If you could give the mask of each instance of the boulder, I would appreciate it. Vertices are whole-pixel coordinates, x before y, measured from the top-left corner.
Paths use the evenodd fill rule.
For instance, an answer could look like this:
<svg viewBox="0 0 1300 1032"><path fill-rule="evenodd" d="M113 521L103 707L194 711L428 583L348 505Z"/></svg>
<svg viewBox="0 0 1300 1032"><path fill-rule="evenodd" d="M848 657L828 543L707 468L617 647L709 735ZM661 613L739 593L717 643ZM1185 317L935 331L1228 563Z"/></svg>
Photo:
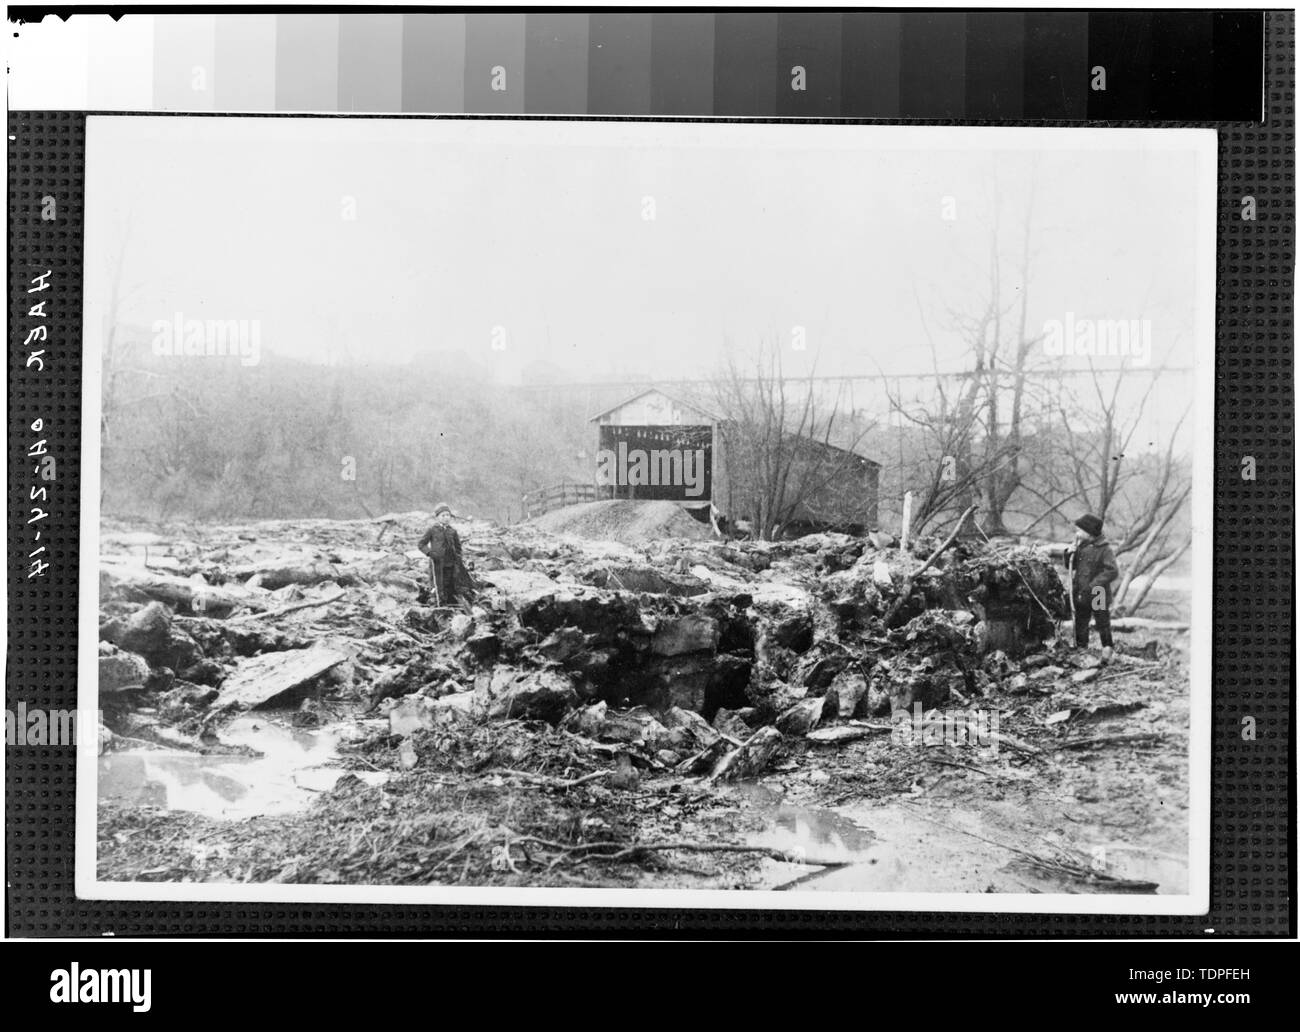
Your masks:
<svg viewBox="0 0 1300 1032"><path fill-rule="evenodd" d="M582 631L575 627L564 627L554 631L535 647L535 651L544 658L554 662L563 663L578 654L585 648L586 640Z"/></svg>
<svg viewBox="0 0 1300 1032"><path fill-rule="evenodd" d="M465 650L477 663L488 664L495 663L499 657L501 649L501 640L497 634L490 632L481 632L472 635L465 641Z"/></svg>
<svg viewBox="0 0 1300 1032"><path fill-rule="evenodd" d="M222 710L245 709L262 705L287 692L303 685L350 658L346 652L325 646L317 646L313 648L261 655L241 660L234 670L222 683L218 704Z"/></svg>
<svg viewBox="0 0 1300 1032"><path fill-rule="evenodd" d="M711 652L717 649L720 634L718 622L711 617L700 614L690 614L683 616L661 620L652 635L650 648L654 654L662 656L675 656L696 652Z"/></svg>
<svg viewBox="0 0 1300 1032"><path fill-rule="evenodd" d="M98 677L100 693L130 690L142 690L150 674L149 665L141 656L114 649L112 653L100 655L98 661Z"/></svg>
<svg viewBox="0 0 1300 1032"><path fill-rule="evenodd" d="M499 670L501 677L493 676L491 695L486 708L488 717L496 719L535 719L557 724L579 701L579 695L566 675L558 671L544 670L530 671Z"/></svg>
<svg viewBox="0 0 1300 1032"><path fill-rule="evenodd" d="M565 721L565 726L589 738L603 742L612 742L643 746L652 752L662 748L671 748L670 732L650 711L642 707L624 711L611 711L606 702L599 702L571 714Z"/></svg>
<svg viewBox="0 0 1300 1032"><path fill-rule="evenodd" d="M170 637L172 613L162 602L155 601L149 603L121 623L120 632L113 641L124 649L147 657L167 648Z"/></svg>
<svg viewBox="0 0 1300 1032"><path fill-rule="evenodd" d="M815 659L810 662L806 661L800 665L800 681L810 693L823 691L830 687L835 678L848 665L849 657L841 653Z"/></svg>
<svg viewBox="0 0 1300 1032"><path fill-rule="evenodd" d="M778 645L800 655L810 648L814 639L814 632L811 614L806 608L792 609L782 607L775 610L766 607L760 622L761 636L765 643Z"/></svg>
<svg viewBox="0 0 1300 1032"><path fill-rule="evenodd" d="M161 602L155 600L126 617L113 618L100 626L100 639L111 642L125 650L143 656L152 666L167 666L174 670L185 669L202 659L202 653L196 641L183 630L173 624L173 612Z"/></svg>
<svg viewBox="0 0 1300 1032"><path fill-rule="evenodd" d="M743 745L722 757L715 766L710 776L711 780L734 780L754 777L762 773L773 760L783 741L781 734L775 727L762 727L747 739Z"/></svg>
<svg viewBox="0 0 1300 1032"><path fill-rule="evenodd" d="M866 678L856 670L848 670L839 674L827 689L824 697L824 716L848 719L857 715L859 709L868 693L868 684Z"/></svg>
<svg viewBox="0 0 1300 1032"><path fill-rule="evenodd" d="M746 740L751 733L751 727L748 720L755 718L756 710L752 708L742 708L737 710L719 709L715 715L711 726L721 734L742 741Z"/></svg>
<svg viewBox="0 0 1300 1032"><path fill-rule="evenodd" d="M684 753L694 753L712 746L721 735L698 713L678 707L672 707L663 715L662 722L668 732L669 742L668 748Z"/></svg>
<svg viewBox="0 0 1300 1032"><path fill-rule="evenodd" d="M604 565L579 572L579 579L594 586L609 590L688 597L706 593L709 589L709 583L697 576L680 573L668 573L649 566L617 565Z"/></svg>
<svg viewBox="0 0 1300 1032"><path fill-rule="evenodd" d="M818 724L822 716L825 701L821 698L803 700L790 707L780 714L776 721L776 728L783 734L798 737L804 735Z"/></svg>

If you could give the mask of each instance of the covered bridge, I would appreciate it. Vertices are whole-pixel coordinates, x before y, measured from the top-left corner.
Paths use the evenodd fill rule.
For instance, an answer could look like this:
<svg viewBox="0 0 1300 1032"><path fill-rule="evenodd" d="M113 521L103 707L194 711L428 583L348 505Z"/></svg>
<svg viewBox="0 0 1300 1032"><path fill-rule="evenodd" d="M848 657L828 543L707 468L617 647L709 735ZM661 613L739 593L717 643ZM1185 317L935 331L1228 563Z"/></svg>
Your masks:
<svg viewBox="0 0 1300 1032"><path fill-rule="evenodd" d="M747 496L746 444L736 438L744 429L713 411L707 402L651 386L590 418L596 428L595 497L675 501L701 520L708 520L710 505L731 521L753 519L743 500ZM809 485L786 525L788 535L831 529L857 533L876 528L880 464L862 455L810 438L787 435L786 446L791 449L790 483L806 479Z"/></svg>

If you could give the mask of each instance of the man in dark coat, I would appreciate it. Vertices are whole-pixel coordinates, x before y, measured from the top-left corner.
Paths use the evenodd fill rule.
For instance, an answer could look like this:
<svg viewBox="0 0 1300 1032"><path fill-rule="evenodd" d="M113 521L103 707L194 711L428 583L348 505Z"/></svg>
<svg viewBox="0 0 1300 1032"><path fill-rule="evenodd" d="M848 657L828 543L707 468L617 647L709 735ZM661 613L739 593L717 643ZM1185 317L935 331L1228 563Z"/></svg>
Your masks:
<svg viewBox="0 0 1300 1032"><path fill-rule="evenodd" d="M1119 570L1112 547L1103 535L1103 525L1100 518L1089 513L1074 521L1077 528L1075 543L1066 553L1066 567L1070 574L1076 645L1081 648L1088 646L1090 621L1095 621L1103 648L1103 660L1111 659L1113 642L1110 621L1110 610L1113 583L1118 578Z"/></svg>
<svg viewBox="0 0 1300 1032"><path fill-rule="evenodd" d="M435 522L429 527L418 544L419 550L430 558L430 590L436 592L436 604L450 605L458 594L459 573L463 570L461 541L457 532L451 525L452 510L447 504L439 504L434 511Z"/></svg>

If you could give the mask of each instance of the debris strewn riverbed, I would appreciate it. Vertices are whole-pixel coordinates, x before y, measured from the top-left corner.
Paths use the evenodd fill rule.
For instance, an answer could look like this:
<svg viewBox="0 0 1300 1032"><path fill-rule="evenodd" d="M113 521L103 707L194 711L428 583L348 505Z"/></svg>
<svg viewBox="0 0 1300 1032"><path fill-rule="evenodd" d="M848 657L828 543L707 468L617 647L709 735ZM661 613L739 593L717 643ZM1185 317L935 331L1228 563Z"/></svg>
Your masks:
<svg viewBox="0 0 1300 1032"><path fill-rule="evenodd" d="M99 877L110 880L1053 892L1182 892L1186 887L1188 697L1184 632L1153 627L1122 636L1112 661L1067 647L1066 594L1047 553L1016 545L920 540L909 549L831 533L774 543L672 537L631 545L473 521L460 528L477 593L451 606L430 605L417 541L430 517L410 512L361 521L297 520L229 526L104 526L101 545Z"/></svg>

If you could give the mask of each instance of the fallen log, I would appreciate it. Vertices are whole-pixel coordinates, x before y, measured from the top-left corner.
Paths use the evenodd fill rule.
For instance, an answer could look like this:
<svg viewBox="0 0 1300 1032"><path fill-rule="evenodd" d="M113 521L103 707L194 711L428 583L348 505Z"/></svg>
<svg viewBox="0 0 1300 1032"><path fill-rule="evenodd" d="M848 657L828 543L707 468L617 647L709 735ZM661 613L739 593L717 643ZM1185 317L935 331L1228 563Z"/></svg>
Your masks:
<svg viewBox="0 0 1300 1032"><path fill-rule="evenodd" d="M127 566L106 566L101 566L101 594L115 589L165 603L177 611L184 610L195 615L223 617L240 608L261 610L266 608L265 594L243 589L213 586L203 581L186 579Z"/></svg>
<svg viewBox="0 0 1300 1032"><path fill-rule="evenodd" d="M815 744L839 744L868 737L873 734L886 733L892 732L892 725L849 724L821 728L808 732L804 739Z"/></svg>

